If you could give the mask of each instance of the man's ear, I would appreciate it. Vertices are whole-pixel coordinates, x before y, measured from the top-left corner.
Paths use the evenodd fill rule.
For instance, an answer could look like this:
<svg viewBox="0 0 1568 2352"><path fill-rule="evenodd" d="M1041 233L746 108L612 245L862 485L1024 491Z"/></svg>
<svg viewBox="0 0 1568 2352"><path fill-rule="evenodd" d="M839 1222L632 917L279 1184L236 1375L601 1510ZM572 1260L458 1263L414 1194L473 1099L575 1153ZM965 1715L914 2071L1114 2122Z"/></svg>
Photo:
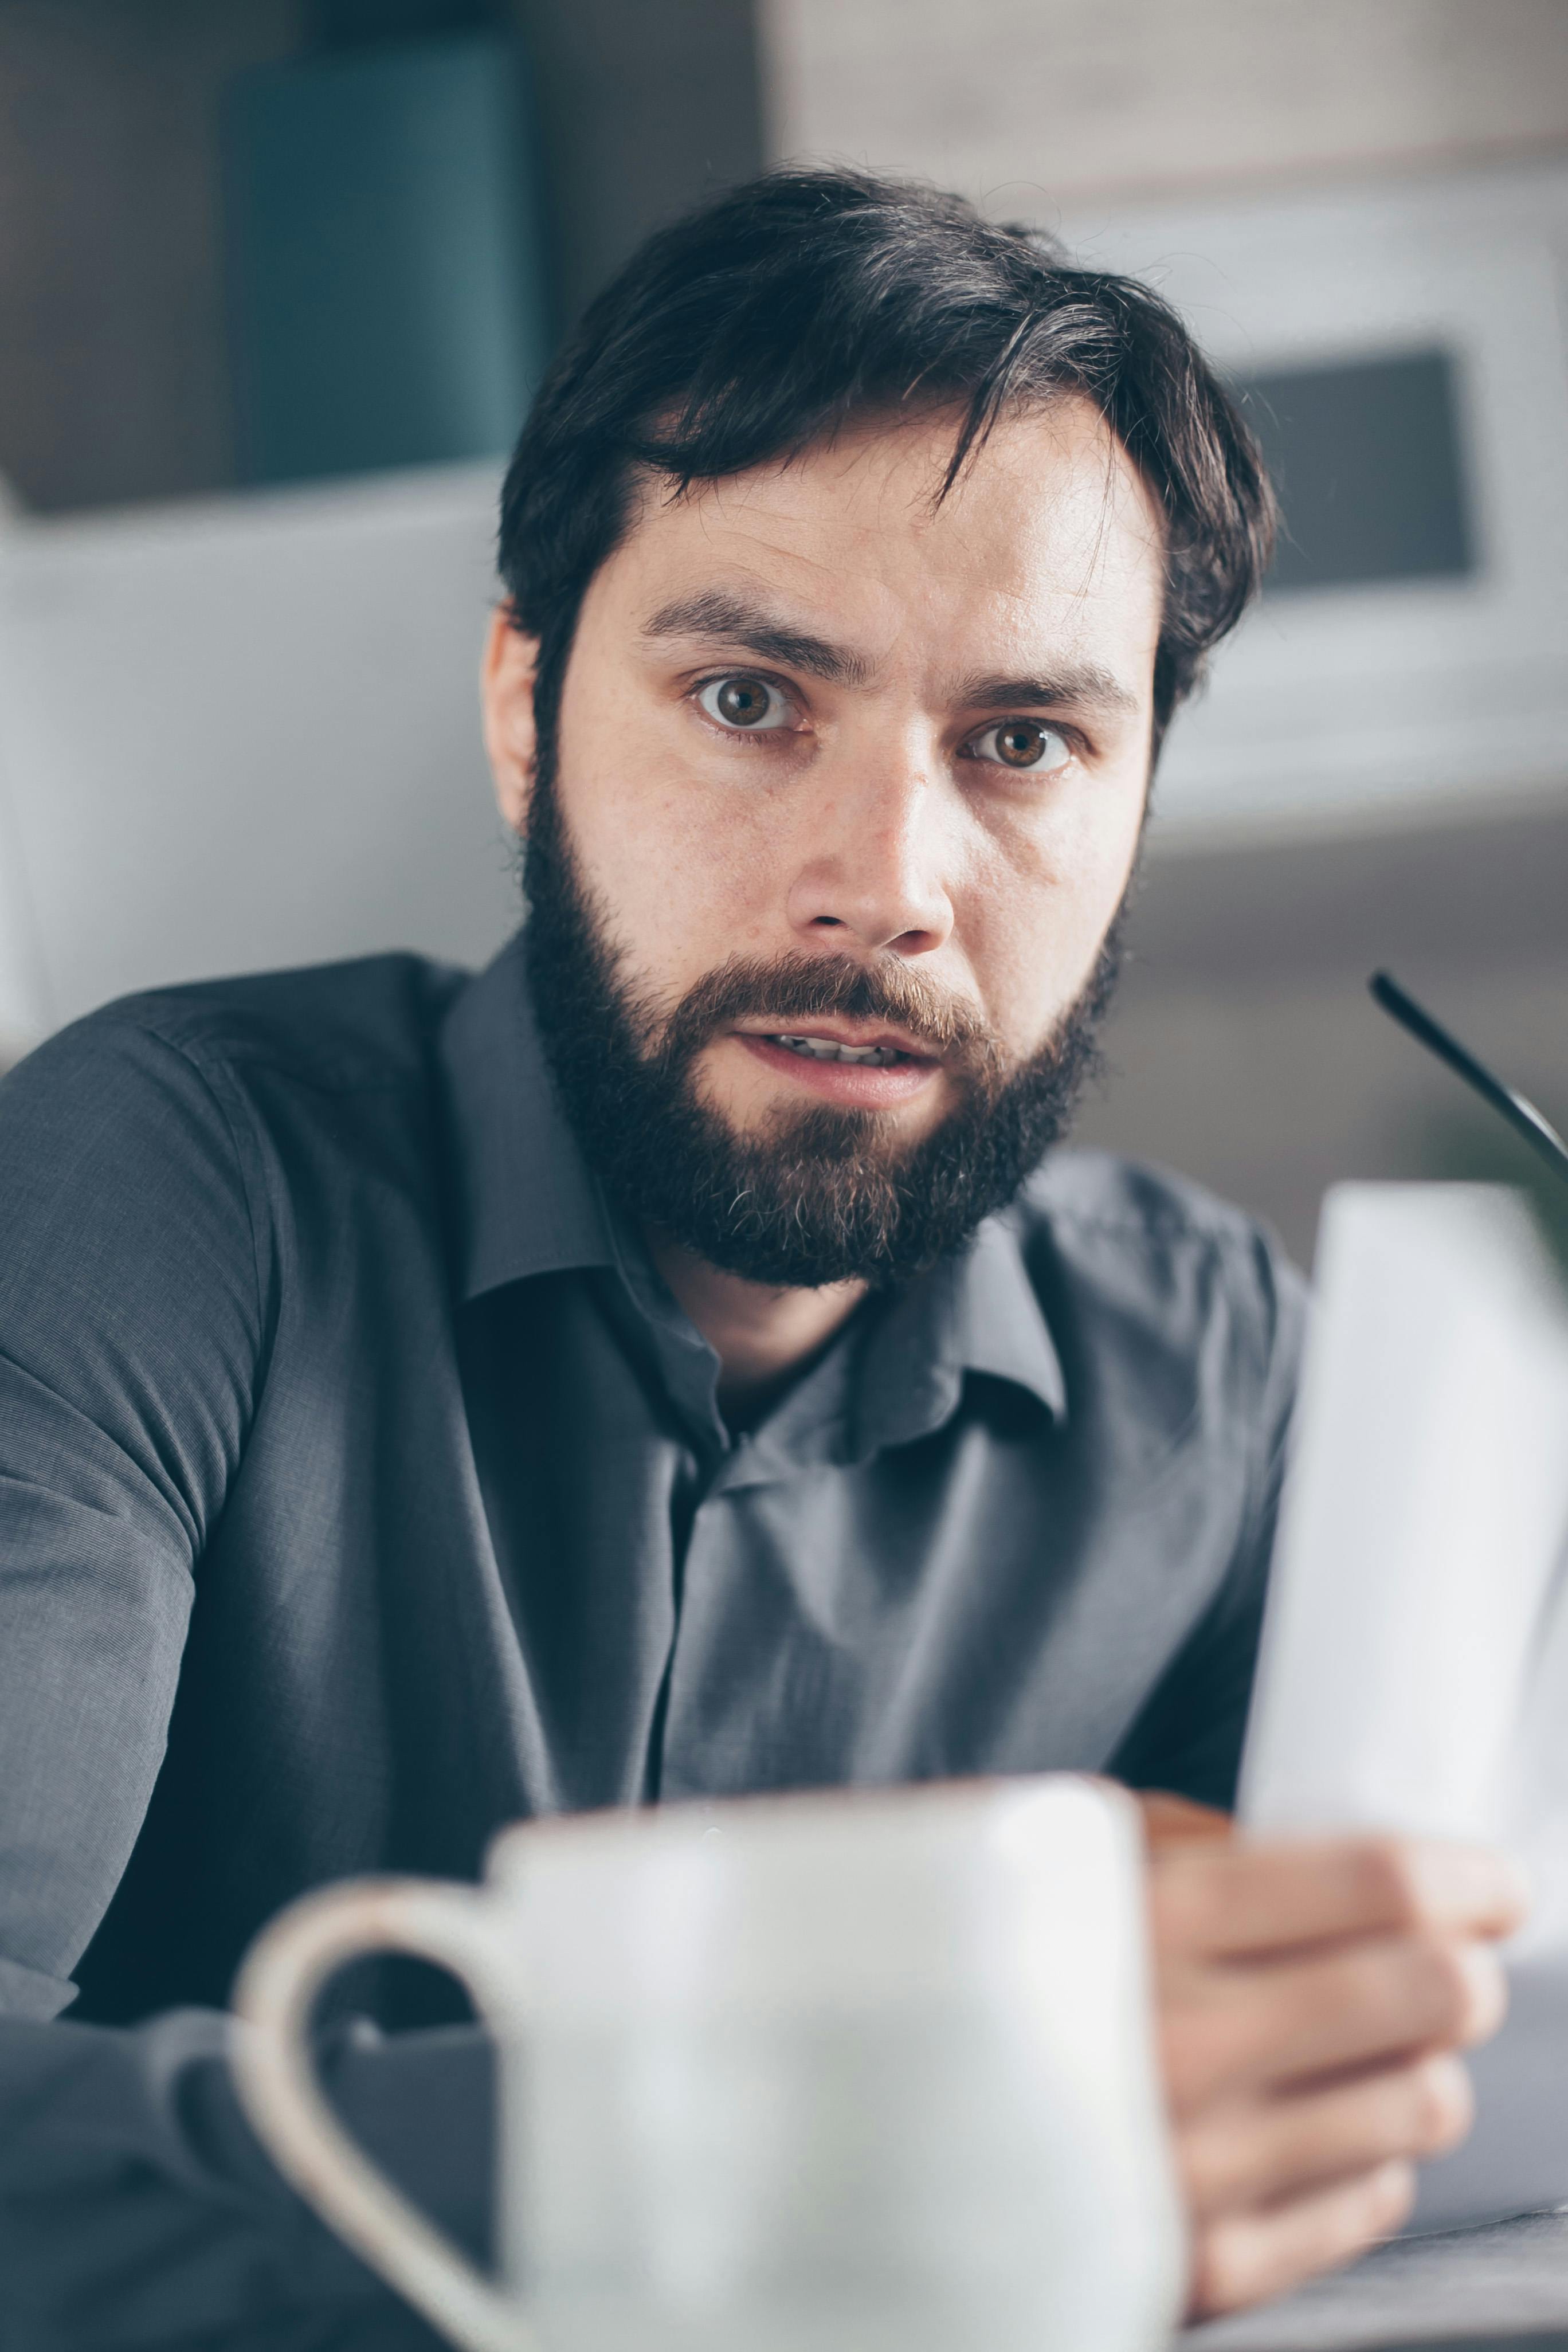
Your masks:
<svg viewBox="0 0 1568 2352"><path fill-rule="evenodd" d="M480 671L483 733L502 822L520 837L525 831L534 780L537 747L533 698L539 641L517 629L510 606L503 603L493 613Z"/></svg>

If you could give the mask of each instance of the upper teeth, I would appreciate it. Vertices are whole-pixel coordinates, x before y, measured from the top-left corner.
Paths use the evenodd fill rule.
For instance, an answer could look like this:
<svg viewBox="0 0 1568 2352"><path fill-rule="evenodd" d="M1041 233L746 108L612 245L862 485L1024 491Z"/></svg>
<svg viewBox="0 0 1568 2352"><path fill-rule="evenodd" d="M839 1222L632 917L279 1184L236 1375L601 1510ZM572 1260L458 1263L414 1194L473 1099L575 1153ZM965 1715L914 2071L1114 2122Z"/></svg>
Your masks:
<svg viewBox="0 0 1568 2352"><path fill-rule="evenodd" d="M815 1058L883 1066L902 1058L899 1049L879 1045L855 1047L826 1038L778 1034L772 1041L790 1050Z"/></svg>

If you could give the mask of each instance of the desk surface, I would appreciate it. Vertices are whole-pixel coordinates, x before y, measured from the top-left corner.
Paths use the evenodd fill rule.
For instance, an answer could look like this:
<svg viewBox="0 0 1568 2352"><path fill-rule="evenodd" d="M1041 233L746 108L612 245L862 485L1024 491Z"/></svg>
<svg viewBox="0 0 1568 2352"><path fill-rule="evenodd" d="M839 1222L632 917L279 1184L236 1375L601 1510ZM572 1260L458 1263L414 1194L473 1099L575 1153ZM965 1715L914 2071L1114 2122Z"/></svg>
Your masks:
<svg viewBox="0 0 1568 2352"><path fill-rule="evenodd" d="M1568 2210L1473 2229L1393 2242L1345 2271L1257 2311L1186 2331L1178 2340L1177 2352L1498 2352L1516 2345L1523 2352L1568 2352Z"/></svg>

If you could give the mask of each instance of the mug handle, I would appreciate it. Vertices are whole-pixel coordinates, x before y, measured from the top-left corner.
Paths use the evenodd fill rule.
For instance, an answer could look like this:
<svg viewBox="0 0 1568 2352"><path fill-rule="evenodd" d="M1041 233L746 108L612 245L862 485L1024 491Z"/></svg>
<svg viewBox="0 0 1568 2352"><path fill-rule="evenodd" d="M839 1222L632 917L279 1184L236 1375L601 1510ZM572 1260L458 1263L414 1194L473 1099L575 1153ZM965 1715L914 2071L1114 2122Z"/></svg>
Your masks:
<svg viewBox="0 0 1568 2352"><path fill-rule="evenodd" d="M285 2178L372 2267L466 2352L541 2352L515 2299L497 2288L388 2182L340 2126L323 2097L311 2063L308 2035L311 2008L324 1982L348 1960L375 1950L395 1950L433 1962L458 1976L487 2021L506 2029L516 2020L516 1995L503 1977L480 1896L432 1880L371 1878L310 1895L287 1906L260 1935L246 1958L236 1985L233 2063L241 2105Z"/></svg>

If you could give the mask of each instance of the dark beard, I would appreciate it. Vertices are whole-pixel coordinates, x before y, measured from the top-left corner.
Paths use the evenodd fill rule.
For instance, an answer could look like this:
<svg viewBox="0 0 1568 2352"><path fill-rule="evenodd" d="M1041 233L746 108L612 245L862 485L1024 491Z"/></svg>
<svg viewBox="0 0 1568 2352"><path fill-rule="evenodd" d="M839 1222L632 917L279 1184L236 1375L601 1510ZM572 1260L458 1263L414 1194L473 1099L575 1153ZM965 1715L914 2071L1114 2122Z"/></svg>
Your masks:
<svg viewBox="0 0 1568 2352"><path fill-rule="evenodd" d="M857 1279L880 1287L924 1271L963 1246L983 1219L1006 1204L1067 1126L1085 1081L1099 1066L1097 1033L1120 972L1120 913L1103 943L1092 978L1044 1048L1008 1074L995 1038L897 958L871 969L846 956L730 961L700 981L668 1016L624 984L622 961L583 881L560 817L550 761L540 761L523 869L530 910L523 942L537 1021L559 1098L587 1161L621 1208L717 1267L762 1286L808 1288ZM959 1104L932 1133L904 1148L889 1143L879 1112L822 1105L780 1110L753 1133L740 1134L697 1092L691 1067L703 1045L739 1018L789 1022L829 1014L890 1022L939 1052L962 1091Z"/></svg>

